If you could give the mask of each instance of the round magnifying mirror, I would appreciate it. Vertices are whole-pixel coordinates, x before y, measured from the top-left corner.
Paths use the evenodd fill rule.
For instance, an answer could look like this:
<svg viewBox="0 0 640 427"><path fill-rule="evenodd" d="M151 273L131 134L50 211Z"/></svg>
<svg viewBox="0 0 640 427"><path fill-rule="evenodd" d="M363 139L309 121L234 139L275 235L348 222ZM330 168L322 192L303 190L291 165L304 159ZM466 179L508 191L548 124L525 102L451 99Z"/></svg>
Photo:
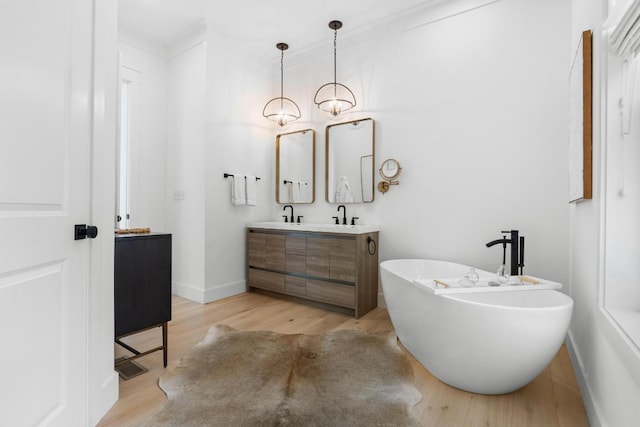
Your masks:
<svg viewBox="0 0 640 427"><path fill-rule="evenodd" d="M382 164L379 170L379 172L382 178L388 181L392 181L398 178L401 172L401 168L397 160L393 159L386 159Z"/></svg>

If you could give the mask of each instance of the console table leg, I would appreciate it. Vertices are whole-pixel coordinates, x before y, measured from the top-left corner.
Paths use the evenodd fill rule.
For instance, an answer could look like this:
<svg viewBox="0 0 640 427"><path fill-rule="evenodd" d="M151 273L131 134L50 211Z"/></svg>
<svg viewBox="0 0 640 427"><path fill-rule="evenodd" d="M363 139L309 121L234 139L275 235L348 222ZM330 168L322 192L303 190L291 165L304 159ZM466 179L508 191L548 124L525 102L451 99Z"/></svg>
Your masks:
<svg viewBox="0 0 640 427"><path fill-rule="evenodd" d="M167 348L168 342L168 322L164 322L162 326L163 346L163 360L165 369L167 367L168 351L168 346Z"/></svg>

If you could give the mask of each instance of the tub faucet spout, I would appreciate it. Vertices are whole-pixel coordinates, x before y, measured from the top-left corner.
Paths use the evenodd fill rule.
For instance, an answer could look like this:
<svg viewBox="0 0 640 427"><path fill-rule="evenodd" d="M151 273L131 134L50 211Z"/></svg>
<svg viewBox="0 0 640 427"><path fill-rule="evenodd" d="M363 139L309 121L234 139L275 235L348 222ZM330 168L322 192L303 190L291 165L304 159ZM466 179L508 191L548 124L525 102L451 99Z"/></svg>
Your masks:
<svg viewBox="0 0 640 427"><path fill-rule="evenodd" d="M510 243L510 240L505 237L504 237L501 239L494 240L486 244L486 247L491 247L497 244L503 244L503 246L506 246L507 243Z"/></svg>
<svg viewBox="0 0 640 427"><path fill-rule="evenodd" d="M501 239L494 240L486 244L487 248L501 243L503 246L503 265L505 261L506 244L511 244L510 259L510 275L519 275L518 268L520 268L520 274L522 274L522 269L524 266L523 252L520 254L520 245L524 246L524 239L519 237L519 230L512 230L508 231L501 231L502 233L509 234L511 238L509 239L505 236Z"/></svg>

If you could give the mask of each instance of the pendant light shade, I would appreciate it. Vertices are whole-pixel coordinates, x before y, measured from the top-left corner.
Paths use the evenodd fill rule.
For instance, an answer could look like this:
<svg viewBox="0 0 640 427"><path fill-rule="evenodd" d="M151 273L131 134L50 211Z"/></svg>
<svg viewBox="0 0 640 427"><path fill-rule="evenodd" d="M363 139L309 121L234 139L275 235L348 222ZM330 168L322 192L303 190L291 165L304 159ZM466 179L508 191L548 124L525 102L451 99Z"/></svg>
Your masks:
<svg viewBox="0 0 640 427"><path fill-rule="evenodd" d="M280 73L281 77L280 82L280 97L274 98L266 103L263 110L263 116L268 119L276 122L281 127L300 118L301 116L300 110L296 103L292 100L283 96L283 64L284 50L288 49L288 45L285 43L279 43L275 46L281 51L281 62Z"/></svg>
<svg viewBox="0 0 640 427"><path fill-rule="evenodd" d="M337 116L341 113L351 109L356 106L356 100L352 91L346 86L337 82L336 71L337 30L342 27L342 22L335 20L329 23L329 28L334 29L334 77L333 82L327 83L321 86L317 91L314 98L314 102L320 110L328 112L333 116Z"/></svg>

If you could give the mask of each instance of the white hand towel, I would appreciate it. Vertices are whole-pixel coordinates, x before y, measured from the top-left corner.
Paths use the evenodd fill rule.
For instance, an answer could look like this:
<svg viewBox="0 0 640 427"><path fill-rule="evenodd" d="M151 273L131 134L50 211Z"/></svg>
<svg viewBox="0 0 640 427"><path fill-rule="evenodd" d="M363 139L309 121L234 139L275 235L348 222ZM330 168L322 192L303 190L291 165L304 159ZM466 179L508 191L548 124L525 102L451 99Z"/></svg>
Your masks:
<svg viewBox="0 0 640 427"><path fill-rule="evenodd" d="M231 194L231 201L233 205L244 205L247 203L246 194L246 184L245 186L246 179L244 175L234 174L232 181Z"/></svg>
<svg viewBox="0 0 640 427"><path fill-rule="evenodd" d="M292 197L291 201L295 203L297 203L302 202L301 183L300 181L293 181L291 185L292 189Z"/></svg>
<svg viewBox="0 0 640 427"><path fill-rule="evenodd" d="M334 192L335 198L335 202L353 202L354 200L353 196L351 192L347 177L345 176L341 176L336 186L335 193Z"/></svg>
<svg viewBox="0 0 640 427"><path fill-rule="evenodd" d="M285 186L287 190L287 198L286 202L290 203L293 202L293 181L285 180Z"/></svg>
<svg viewBox="0 0 640 427"><path fill-rule="evenodd" d="M247 175L246 178L246 204L252 206L256 206L256 184L257 180L255 176Z"/></svg>

